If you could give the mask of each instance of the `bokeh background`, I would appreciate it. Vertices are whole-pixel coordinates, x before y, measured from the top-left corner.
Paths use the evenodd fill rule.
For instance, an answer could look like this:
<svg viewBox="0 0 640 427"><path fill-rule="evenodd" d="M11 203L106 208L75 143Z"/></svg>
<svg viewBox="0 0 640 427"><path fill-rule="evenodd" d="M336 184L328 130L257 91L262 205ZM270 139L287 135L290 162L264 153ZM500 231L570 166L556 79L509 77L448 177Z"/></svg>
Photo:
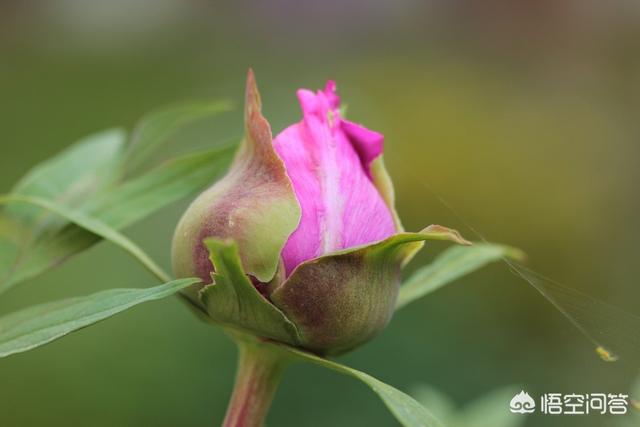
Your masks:
<svg viewBox="0 0 640 427"><path fill-rule="evenodd" d="M396 184L400 214L409 230L435 223L456 227L469 237L479 239L464 223L471 225L485 238L518 246L529 254L529 266L565 284L638 314L640 265L637 251L640 165L640 3L634 1L552 0L435 1L401 0L299 2L291 0L218 2L174 0L28 0L0 2L0 191L7 191L30 166L56 153L85 134L116 125L132 126L147 110L179 100L225 98L240 104L247 67L255 68L262 93L265 112L276 132L301 117L294 92L299 87L320 88L327 79L336 79L350 118L386 134L386 161ZM223 416L235 370L235 347L220 331L200 323L174 298L139 307L35 351L0 360L0 426L215 426ZM512 274L504 264L495 264L429 296L399 313L381 337L340 360L408 392L428 383L460 405L508 384L536 395L547 392L627 392L635 376L632 365L602 363L586 339L533 288ZM391 426L397 424L369 389L355 381L312 366L296 366L287 373L268 421L271 426ZM104 242L48 274L20 285L0 298L0 315L30 304L117 287L151 286L155 280L119 250ZM127 233L167 266L173 227L188 200L127 229ZM178 137L175 144L211 145L240 135L242 127L240 110L197 125ZM526 426L610 426L613 421L605 416L558 417L529 415ZM413 266L426 262L446 246L432 243ZM434 193L441 195L457 214L446 208Z"/></svg>

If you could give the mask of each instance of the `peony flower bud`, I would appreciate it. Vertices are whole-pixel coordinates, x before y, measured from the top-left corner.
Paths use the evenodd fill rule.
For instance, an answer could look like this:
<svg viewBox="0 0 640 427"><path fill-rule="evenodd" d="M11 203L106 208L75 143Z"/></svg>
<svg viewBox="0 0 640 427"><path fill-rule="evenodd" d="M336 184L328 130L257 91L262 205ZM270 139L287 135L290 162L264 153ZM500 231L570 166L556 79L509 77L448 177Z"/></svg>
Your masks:
<svg viewBox="0 0 640 427"><path fill-rule="evenodd" d="M393 313L399 288L401 268L427 239L445 239L467 244L455 231L439 226L431 226L418 233L404 233L394 207L393 187L382 161L383 135L341 118L335 83L330 81L323 90L316 93L302 89L297 92L304 119L284 129L272 142L269 124L261 114L260 100L253 75L249 72L246 94L245 119L245 138L227 175L199 196L189 207L178 224L173 241L173 268L177 277L200 277L205 284L199 292L190 291L189 298L213 319L228 326L323 354L344 352L368 340L386 326Z"/></svg>
<svg viewBox="0 0 640 427"><path fill-rule="evenodd" d="M316 93L303 89L297 91L303 114L303 120L282 131L273 142L276 151L284 163L302 210L300 223L285 245L282 255L287 274L304 261L337 251L382 240L395 234L397 230L391 211L372 179L371 163L382 155L383 136L354 123L341 119L339 111L339 99L336 93L334 82L329 81L324 90Z"/></svg>

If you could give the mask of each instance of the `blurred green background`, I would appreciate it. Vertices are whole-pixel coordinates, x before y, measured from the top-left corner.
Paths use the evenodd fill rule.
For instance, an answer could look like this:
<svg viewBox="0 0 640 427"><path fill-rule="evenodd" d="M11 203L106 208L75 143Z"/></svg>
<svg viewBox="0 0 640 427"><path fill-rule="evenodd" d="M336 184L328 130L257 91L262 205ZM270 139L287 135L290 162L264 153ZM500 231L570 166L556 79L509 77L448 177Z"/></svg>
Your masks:
<svg viewBox="0 0 640 427"><path fill-rule="evenodd" d="M432 223L456 227L473 240L479 238L433 195L438 192L463 219L487 239L521 247L530 255L529 266L559 281L638 314L640 265L637 252L640 163L640 5L634 1L438 1L402 0L298 2L291 0L218 2L175 0L33 0L0 2L0 191L7 191L27 169L86 134L115 125L131 126L147 110L185 99L229 98L240 106L247 67L255 68L266 114L276 133L301 117L294 92L298 87L318 88L335 78L351 118L385 134L387 163L396 185L400 214L411 231ZM44 347L0 361L0 426L215 426L223 417L235 370L235 348L220 331L201 323L174 298L142 306ZM534 395L545 393L627 392L637 372L625 364L606 364L598 359L591 344L533 288L510 273L505 264L495 264L400 311L382 336L341 360L407 392L428 383L462 405L500 387L513 385ZM311 366L296 366L287 373L269 418L270 426L396 426L380 401L363 384ZM119 250L103 243L47 274L18 286L0 298L0 315L35 303L117 287L145 287L155 280ZM127 233L168 267L172 232L187 200L128 229ZM204 146L241 135L242 118L239 110L184 131L175 141ZM528 416L526 426L610 426L611 417ZM413 265L414 269L446 246L431 244Z"/></svg>

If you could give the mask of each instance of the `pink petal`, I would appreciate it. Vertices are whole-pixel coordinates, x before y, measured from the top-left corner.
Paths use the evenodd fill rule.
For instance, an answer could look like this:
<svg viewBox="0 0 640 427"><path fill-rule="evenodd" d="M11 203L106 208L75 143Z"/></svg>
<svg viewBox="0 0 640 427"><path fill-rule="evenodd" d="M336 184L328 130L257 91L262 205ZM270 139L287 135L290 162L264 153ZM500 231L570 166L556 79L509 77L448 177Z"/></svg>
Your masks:
<svg viewBox="0 0 640 427"><path fill-rule="evenodd" d="M282 253L287 275L300 263L335 251L378 241L393 235L396 231L391 212L370 179L369 164L382 153L382 135L340 118L338 109L339 99L335 91L335 82L329 82L324 90L316 93L306 90L298 90L298 96L304 116L302 121L289 127L279 134L273 141L276 151L284 163L302 209L300 225L289 238Z"/></svg>
<svg viewBox="0 0 640 427"><path fill-rule="evenodd" d="M369 177L371 177L370 168L371 164L376 158L382 154L383 150L383 143L384 139L383 135L377 132L367 129L361 125L345 120L341 120L342 129L350 140L358 154L363 165Z"/></svg>

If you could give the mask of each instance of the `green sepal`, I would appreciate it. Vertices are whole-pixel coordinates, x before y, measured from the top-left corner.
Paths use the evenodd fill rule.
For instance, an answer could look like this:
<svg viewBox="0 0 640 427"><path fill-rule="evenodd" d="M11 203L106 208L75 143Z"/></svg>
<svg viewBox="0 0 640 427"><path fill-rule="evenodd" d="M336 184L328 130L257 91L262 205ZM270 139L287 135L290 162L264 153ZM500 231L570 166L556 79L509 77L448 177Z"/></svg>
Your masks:
<svg viewBox="0 0 640 427"><path fill-rule="evenodd" d="M371 163L370 168L374 186L375 186L391 212L397 232L403 232L404 229L395 206L395 192L391 178L386 169L383 158L383 155L381 155Z"/></svg>
<svg viewBox="0 0 640 427"><path fill-rule="evenodd" d="M470 244L455 231L439 226L431 226L418 233L400 233L377 243L345 250L304 262L293 271L290 277L270 294L271 301L296 325L303 347L321 354L338 354L349 350L369 340L387 325L394 311L399 288L401 267L416 245L426 240L449 240L461 244Z"/></svg>
<svg viewBox="0 0 640 427"><path fill-rule="evenodd" d="M301 215L301 209L283 163L273 148L270 125L262 115L260 98L253 74L250 70L247 81L245 112L245 136L228 174L194 200L182 217L176 229L172 250L173 269L177 277L197 276L206 280L209 270L207 250L202 243L206 238L231 239L237 242L243 270L264 283L269 282L276 274L280 260L280 254L288 238L298 225Z"/></svg>
<svg viewBox="0 0 640 427"><path fill-rule="evenodd" d="M234 241L228 240L224 241L213 239L206 239L204 243L208 249L215 272L211 273L213 283L206 285L198 291L190 288L188 296L193 299L197 299L208 314L210 318L219 323L236 328L257 336L273 339L293 345L299 345L298 334L295 325L277 308L262 295L251 282L243 270L240 260L238 246Z"/></svg>

